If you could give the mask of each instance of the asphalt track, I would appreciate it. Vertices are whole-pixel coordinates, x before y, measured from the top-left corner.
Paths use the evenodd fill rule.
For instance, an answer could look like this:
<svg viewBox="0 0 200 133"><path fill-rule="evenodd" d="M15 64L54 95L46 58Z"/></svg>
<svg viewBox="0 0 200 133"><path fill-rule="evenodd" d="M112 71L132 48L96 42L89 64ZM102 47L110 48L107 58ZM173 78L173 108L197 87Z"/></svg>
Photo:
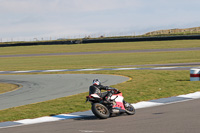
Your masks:
<svg viewBox="0 0 200 133"><path fill-rule="evenodd" d="M102 51L86 52L80 52L58 53L54 53L38 54L26 54L10 55L0 55L0 58L9 57L26 57L41 56L53 56L68 55L82 55L97 54L107 54L122 53L134 53L149 52L166 52L181 51L199 51L200 49L200 47L196 47L194 48L177 48L161 49L154 49L138 50L127 50L111 51Z"/></svg>
<svg viewBox="0 0 200 133"><path fill-rule="evenodd" d="M36 124L0 129L0 133L35 133L39 132L44 133L84 133L88 132L93 133L147 133L199 133L200 127L200 111L199 113L200 107L200 101L198 98L197 100L193 100L185 102L171 104L167 105L141 109L136 110L136 114L132 116L125 115L114 117L104 120L100 120L95 117L89 117L73 119L64 120L55 122L51 122Z"/></svg>
<svg viewBox="0 0 200 133"><path fill-rule="evenodd" d="M17 84L21 86L21 88L15 91L9 92L2 94L0 94L0 110L13 107L44 101L54 99L71 95L78 94L84 92L88 92L88 88L92 83L93 78L97 78L101 80L102 84L107 85L112 85L127 81L130 78L126 77L113 75L93 74L44 74L42 75L1 75L0 78L0 82L10 83Z"/></svg>

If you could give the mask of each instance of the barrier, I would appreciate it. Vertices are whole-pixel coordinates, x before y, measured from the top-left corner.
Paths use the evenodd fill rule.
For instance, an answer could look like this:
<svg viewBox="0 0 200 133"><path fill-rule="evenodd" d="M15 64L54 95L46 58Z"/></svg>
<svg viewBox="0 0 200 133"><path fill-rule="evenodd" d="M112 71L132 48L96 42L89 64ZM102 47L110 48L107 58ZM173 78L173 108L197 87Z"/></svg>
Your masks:
<svg viewBox="0 0 200 133"><path fill-rule="evenodd" d="M194 68L190 70L190 81L200 81L200 68L198 69L199 68Z"/></svg>
<svg viewBox="0 0 200 133"><path fill-rule="evenodd" d="M181 35L179 36L163 36L145 37L133 37L135 36L129 37L124 37L108 38L97 38L91 39L93 38L86 39L82 38L84 39L61 40L44 41L40 41L36 42L35 41L29 42L8 42L5 44L3 43L2 45L0 42L0 47L18 46L23 46L40 45L54 45L58 44L58 45L62 44L66 44L68 45L73 44L77 44L84 43L82 44L89 43L101 43L118 42L130 42L147 41L157 41L174 40L189 40L200 39L200 35Z"/></svg>

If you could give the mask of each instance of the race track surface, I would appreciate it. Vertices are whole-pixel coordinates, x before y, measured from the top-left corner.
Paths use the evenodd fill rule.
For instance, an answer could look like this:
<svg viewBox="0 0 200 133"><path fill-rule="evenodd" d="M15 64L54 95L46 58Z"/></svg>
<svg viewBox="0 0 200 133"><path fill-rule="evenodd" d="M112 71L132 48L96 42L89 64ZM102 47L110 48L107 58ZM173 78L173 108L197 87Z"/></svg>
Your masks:
<svg viewBox="0 0 200 133"><path fill-rule="evenodd" d="M78 94L83 92L87 92L89 87L92 83L92 79L96 78L100 79L103 85L112 85L127 81L130 78L126 77L112 75L92 74L44 74L42 75L1 75L0 78L0 82L3 82L17 84L22 86L21 88L15 91L4 93L5 94L0 94L0 110L13 107L44 101L54 99L71 95Z"/></svg>
<svg viewBox="0 0 200 133"><path fill-rule="evenodd" d="M154 107L141 109L137 109L135 115L131 116L125 115L114 117L108 119L102 120L97 119L95 116L82 118L63 120L61 121L44 123L14 127L7 128L3 129L0 129L0 133L23 133L21 132L28 133L35 133L39 132L44 133L89 133L87 132L94 133L199 133L200 127L200 112L199 114L200 106L200 101L199 99L193 100L185 102L178 103L161 106Z"/></svg>

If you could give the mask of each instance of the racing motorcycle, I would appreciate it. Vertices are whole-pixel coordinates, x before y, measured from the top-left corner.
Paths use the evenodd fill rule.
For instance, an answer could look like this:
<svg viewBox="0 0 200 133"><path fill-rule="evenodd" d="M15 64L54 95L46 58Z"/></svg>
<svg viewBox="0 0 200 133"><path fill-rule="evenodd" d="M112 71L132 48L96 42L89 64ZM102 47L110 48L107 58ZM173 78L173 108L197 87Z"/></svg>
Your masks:
<svg viewBox="0 0 200 133"><path fill-rule="evenodd" d="M120 114L127 113L129 115L134 115L135 113L135 109L131 104L124 101L124 97L122 96L122 92L121 92L118 90L114 90L114 94L112 95L110 100L113 102L108 102L104 99L100 97L100 96L96 94L92 94L88 96L86 96L86 102L88 101L90 102L92 106L91 109L94 115L98 118L102 119L106 119L114 114Z"/></svg>

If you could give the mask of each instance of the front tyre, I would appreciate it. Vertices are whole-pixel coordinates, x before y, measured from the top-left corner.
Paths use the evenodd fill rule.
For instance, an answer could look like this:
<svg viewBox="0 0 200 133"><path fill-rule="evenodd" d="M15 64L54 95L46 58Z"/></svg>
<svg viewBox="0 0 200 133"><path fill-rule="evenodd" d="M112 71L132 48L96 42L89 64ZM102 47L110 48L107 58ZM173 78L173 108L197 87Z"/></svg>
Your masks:
<svg viewBox="0 0 200 133"><path fill-rule="evenodd" d="M128 115L134 115L135 113L135 108L130 104L126 102L123 103L126 104L125 106L125 110ZM128 104L129 105L127 105L127 104Z"/></svg>
<svg viewBox="0 0 200 133"><path fill-rule="evenodd" d="M92 111L95 116L101 119L107 119L110 115L110 113L106 106L105 106L102 104L98 103L94 103L92 106Z"/></svg>

